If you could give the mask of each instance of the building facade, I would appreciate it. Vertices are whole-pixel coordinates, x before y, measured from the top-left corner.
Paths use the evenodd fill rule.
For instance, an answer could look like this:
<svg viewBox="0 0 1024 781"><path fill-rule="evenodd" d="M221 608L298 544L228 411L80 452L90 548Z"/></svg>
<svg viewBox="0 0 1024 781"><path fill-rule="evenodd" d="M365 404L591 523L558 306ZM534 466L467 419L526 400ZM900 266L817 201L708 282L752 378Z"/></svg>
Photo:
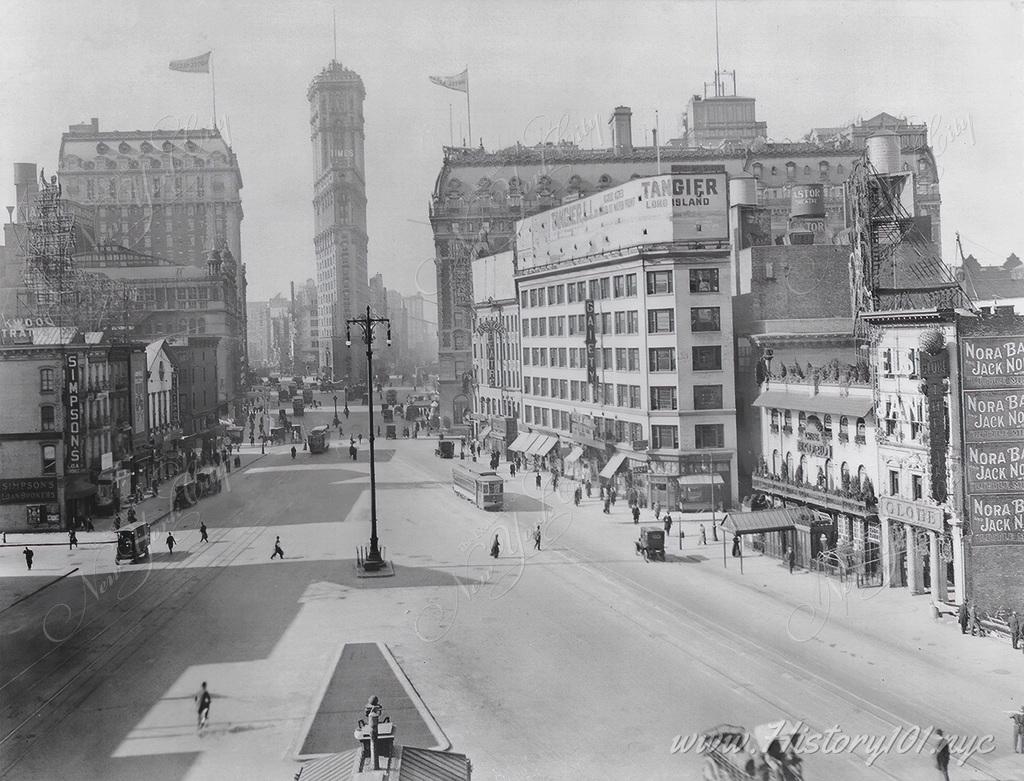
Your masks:
<svg viewBox="0 0 1024 781"><path fill-rule="evenodd" d="M514 273L514 252L509 251L473 260L474 309L473 352L474 392L473 405L474 436L488 452L497 452L506 459L513 455L509 448L518 436L518 423L522 405L522 380L520 358L519 304Z"/></svg>
<svg viewBox="0 0 1024 781"><path fill-rule="evenodd" d="M794 143L764 141L765 125L753 117L752 107L717 123L711 115L704 117L706 133L721 132L745 142L718 146L697 146L698 136L659 148L633 146L629 107L617 107L612 118L612 139L583 138L528 147L519 145L494 152L465 148L446 148L432 196L430 216L435 242L438 300L439 380L442 416L454 422L461 420L470 401L461 390L466 377L472 377L471 336L473 310L471 259L511 249L515 221L598 192L609 191L638 176L650 176L675 164L722 165L731 177L749 176L755 179L757 204L765 209L764 228L770 243L790 232L790 208L793 188L812 183L823 185L826 216L815 227L832 241L846 229L843 184L862 155L865 139L882 128L897 134L903 147L901 166L912 171L917 195L917 215L930 217L931 238L938 246L940 202L936 168L924 127L882 114L858 124L856 133ZM584 140L600 148L583 148Z"/></svg>
<svg viewBox="0 0 1024 781"><path fill-rule="evenodd" d="M366 91L358 74L333 61L313 79L307 93L310 109L310 126L315 168L314 187L314 244L316 253L318 321L320 348L324 355L323 365L331 367L335 378L365 379L365 370L345 347L345 320L364 314L368 301L367 245L363 104Z"/></svg>
<svg viewBox="0 0 1024 781"><path fill-rule="evenodd" d="M515 278L519 297L523 394L520 430L536 436L532 442L519 439L510 447L562 473L637 490L639 501L689 509L686 502L700 491L689 486L709 484L712 494L701 499L707 506L731 507L737 496L737 446L734 401L731 272L725 172L721 168L693 171L680 167L661 177L639 178L604 193L523 220L517 225Z"/></svg>

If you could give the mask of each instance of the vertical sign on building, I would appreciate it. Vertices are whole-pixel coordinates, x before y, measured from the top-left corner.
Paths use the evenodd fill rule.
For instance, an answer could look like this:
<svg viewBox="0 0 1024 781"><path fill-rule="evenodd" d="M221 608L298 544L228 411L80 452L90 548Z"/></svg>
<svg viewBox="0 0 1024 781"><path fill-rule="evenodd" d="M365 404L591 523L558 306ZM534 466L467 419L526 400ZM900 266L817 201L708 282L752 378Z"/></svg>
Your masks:
<svg viewBox="0 0 1024 781"><path fill-rule="evenodd" d="M1012 315L960 319L958 326L961 360L962 411L968 555L968 591L982 609L988 610L1020 604L1024 599L1024 585L1019 574L1024 568L1024 317Z"/></svg>
<svg viewBox="0 0 1024 781"><path fill-rule="evenodd" d="M946 417L946 382L949 377L949 359L943 345L936 341L939 346L937 353L929 353L925 348L920 352L921 372L926 399L929 429L929 443L931 470L931 489L932 497L936 502L943 503L947 497L947 473L946 456L948 444L948 435Z"/></svg>
<svg viewBox="0 0 1024 781"><path fill-rule="evenodd" d="M596 385L598 381L596 365L596 317L594 303L594 299L585 299L585 335L587 376L589 385Z"/></svg>
<svg viewBox="0 0 1024 781"><path fill-rule="evenodd" d="M84 458L82 442L82 414L81 391L79 381L79 356L74 353L68 353L65 358L64 376L66 393L66 410L67 414L66 433L66 449L65 472L70 473L84 471Z"/></svg>
<svg viewBox="0 0 1024 781"><path fill-rule="evenodd" d="M487 384L491 387L496 387L496 359L495 332L492 330L487 333L487 341L486 345L488 367L487 376L488 380Z"/></svg>

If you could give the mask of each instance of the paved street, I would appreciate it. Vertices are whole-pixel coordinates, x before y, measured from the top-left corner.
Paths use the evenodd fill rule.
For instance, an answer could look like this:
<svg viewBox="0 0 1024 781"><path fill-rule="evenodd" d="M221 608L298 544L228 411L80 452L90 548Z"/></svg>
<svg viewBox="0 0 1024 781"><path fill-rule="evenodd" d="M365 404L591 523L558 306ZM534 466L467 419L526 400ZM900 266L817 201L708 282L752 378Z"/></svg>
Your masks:
<svg viewBox="0 0 1024 781"><path fill-rule="evenodd" d="M603 516L596 498L572 508L570 484L537 493L531 473L506 484L506 512L486 514L452 494L449 462L433 457L434 440L378 441L378 510L381 540L396 569L395 578L357 579L352 558L369 537L368 453L365 438L355 463L347 457L348 434L366 430L364 407L345 423L345 437L323 455L243 447L244 468L228 475L229 490L156 523L151 562L115 567L108 532L84 535L81 548L35 545L36 563L30 576L20 552L28 537L11 536L0 552L2 776L13 779L133 779L292 778L310 731L346 644L383 643L408 682L439 745L470 755L477 778L699 778L702 759L694 751L672 753L673 740L724 722L748 726L782 718L803 719L811 731L839 726L845 735L890 735L896 727L939 726L958 735L995 735L995 750L951 771L951 778L1024 778L1024 766L1011 751L1008 711L1024 703L1019 671L1024 659L996 640L963 637L949 620L931 620L921 601L900 590L849 590L806 573L792 575L766 557L723 562L721 547L697 546L697 521L689 521L683 551L672 537L666 563L645 563L632 552L636 529L622 504ZM929 751L891 752L866 769L864 749L806 756L806 778L932 778L936 775ZM197 736L193 695L206 680L214 699L208 731ZM351 731L319 738L317 752L353 749ZM348 683L353 711L375 692ZM334 417L329 403L301 421L307 427ZM534 551L530 531L540 522L543 550ZM496 533L503 547L497 562L487 554ZM279 534L286 558L269 560ZM163 543L169 529L179 544L170 555ZM210 543L199 542L199 520L209 527Z"/></svg>

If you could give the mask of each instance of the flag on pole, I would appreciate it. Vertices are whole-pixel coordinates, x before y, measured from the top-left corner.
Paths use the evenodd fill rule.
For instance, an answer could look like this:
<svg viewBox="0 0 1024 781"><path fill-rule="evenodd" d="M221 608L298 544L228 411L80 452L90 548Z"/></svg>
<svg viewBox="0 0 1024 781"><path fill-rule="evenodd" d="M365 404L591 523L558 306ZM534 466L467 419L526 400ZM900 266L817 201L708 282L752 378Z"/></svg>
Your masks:
<svg viewBox="0 0 1024 781"><path fill-rule="evenodd" d="M465 70L456 75L446 77L430 76L429 79L432 83L452 90L464 92L468 94L468 67Z"/></svg>
<svg viewBox="0 0 1024 781"><path fill-rule="evenodd" d="M212 52L208 52L195 57L184 59L171 61L169 65L170 70L175 71L194 73L210 73L209 63Z"/></svg>

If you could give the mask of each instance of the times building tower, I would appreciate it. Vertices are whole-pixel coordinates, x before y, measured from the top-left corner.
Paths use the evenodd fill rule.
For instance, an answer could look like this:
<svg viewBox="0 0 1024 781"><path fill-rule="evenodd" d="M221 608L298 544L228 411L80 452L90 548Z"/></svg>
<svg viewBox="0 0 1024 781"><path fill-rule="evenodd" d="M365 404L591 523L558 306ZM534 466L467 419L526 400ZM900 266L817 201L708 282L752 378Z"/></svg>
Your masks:
<svg viewBox="0 0 1024 781"><path fill-rule="evenodd" d="M364 313L368 302L366 203L364 156L364 84L357 73L332 60L313 80L308 90L311 136L315 168L314 195L314 237L318 310L320 375L330 379L345 380L349 383L365 381L365 365L358 350L352 351L345 347L346 320Z"/></svg>

